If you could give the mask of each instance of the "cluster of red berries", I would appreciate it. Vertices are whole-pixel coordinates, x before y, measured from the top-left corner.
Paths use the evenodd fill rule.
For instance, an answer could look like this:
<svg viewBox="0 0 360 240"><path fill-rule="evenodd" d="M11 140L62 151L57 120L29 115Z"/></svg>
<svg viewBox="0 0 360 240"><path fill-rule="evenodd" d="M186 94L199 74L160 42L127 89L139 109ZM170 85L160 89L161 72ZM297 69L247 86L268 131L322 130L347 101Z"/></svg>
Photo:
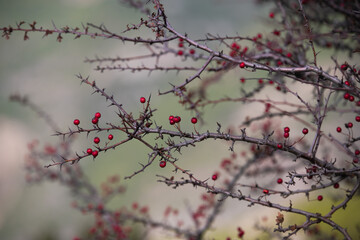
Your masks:
<svg viewBox="0 0 360 240"><path fill-rule="evenodd" d="M90 148L89 147L86 151L86 152L88 155L92 155L94 158L98 156L98 150L94 150ZM101 117L101 113L97 112L98 113L95 113L93 118L92 119L92 123L94 124L98 124L98 122ZM100 138L98 137L94 137L93 141L95 144L99 144L100 142ZM76 119L73 121L74 125L78 126L80 124L80 120L78 119ZM111 134L109 134L108 137L109 140L111 140L115 137Z"/></svg>
<svg viewBox="0 0 360 240"><path fill-rule="evenodd" d="M172 126L173 125L176 123L177 123L181 122L181 118L180 116L176 116L170 115L169 118L169 122ZM198 120L196 117L192 117L191 119L191 123L196 124Z"/></svg>
<svg viewBox="0 0 360 240"><path fill-rule="evenodd" d="M182 122L181 121L181 117L179 116L175 116L171 115L170 117L169 115L169 122L172 126L173 125L176 123Z"/></svg>
<svg viewBox="0 0 360 240"><path fill-rule="evenodd" d="M179 40L178 47L183 48L184 48L184 46L183 39L179 38ZM177 55L181 56L185 53L184 52L181 48L179 51L178 49ZM192 49L192 47L189 51L189 52L191 55L195 54L195 49Z"/></svg>
<svg viewBox="0 0 360 240"><path fill-rule="evenodd" d="M241 238L242 238L245 233L243 229L239 227L237 228L238 232L238 237Z"/></svg>
<svg viewBox="0 0 360 240"><path fill-rule="evenodd" d="M290 127L289 129L289 127L285 127L284 130L284 135L283 133L284 138L289 138Z"/></svg>

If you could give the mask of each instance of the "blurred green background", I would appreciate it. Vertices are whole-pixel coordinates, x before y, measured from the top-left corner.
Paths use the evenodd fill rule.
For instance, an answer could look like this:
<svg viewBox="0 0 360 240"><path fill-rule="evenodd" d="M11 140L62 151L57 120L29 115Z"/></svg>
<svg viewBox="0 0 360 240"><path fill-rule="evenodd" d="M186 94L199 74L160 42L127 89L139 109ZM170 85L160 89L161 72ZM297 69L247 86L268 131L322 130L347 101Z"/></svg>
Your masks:
<svg viewBox="0 0 360 240"><path fill-rule="evenodd" d="M95 66L83 62L85 58L116 56L132 56L145 53L146 49L114 40L92 39L84 37L73 41L73 36L64 36L62 43L56 42L56 34L42 39L43 34L29 33L29 41L23 41L23 33L14 33L10 40L0 39L0 150L2 154L0 164L0 239L70 239L92 224L92 219L72 209L70 205L73 199L67 189L57 184L52 183L30 186L25 183L24 156L27 151L27 143L34 139L39 139L41 144L54 143L58 140L33 112L17 104L7 101L10 94L16 93L27 96L50 115L64 131L71 125L74 118L78 118L83 122L89 121L95 112L100 111L106 121L116 121L116 115L100 95L92 95L89 87L80 84L75 75L79 73L96 80L99 86L107 88L128 110L137 114L142 107L139 103L139 97L152 95L152 103L158 110L155 118L158 123L165 124L170 114L181 115L185 119L192 118L191 114L177 107L177 99L171 96L157 96L158 90L169 90L169 83L180 83L191 73L155 73L106 72L101 74L93 70ZM9 26L21 21L36 22L40 26L52 28L52 21L58 26L80 27L82 23L104 24L111 30L118 32L125 30L128 23L138 23L142 15L135 10L121 5L118 1L92 0L33 0L29 1L9 0L0 0L0 26ZM252 0L242 0L240 4L235 0L167 0L164 4L170 22L175 29L194 38L202 38L206 33L234 35L237 31L241 36L251 36L269 29L265 21L268 11L266 7L255 6ZM159 169L156 164L145 172L130 180L122 181L129 189L124 196L113 202L113 207L130 206L134 200L143 205L149 205L151 214L160 218L167 205L184 209L186 200L195 206L200 199L191 197L194 191L190 187L175 191L161 184L157 184L155 174L171 174L171 169ZM139 162L147 162L147 149L137 143L131 143L98 157L96 161L80 161L91 181L98 185L110 175L117 174L123 177L128 175L139 168ZM196 149L184 149L181 156L183 166L197 173L199 177L206 178L212 174L223 157L229 156L228 146L211 142L199 144ZM226 126L239 116L238 108L235 104L232 109L225 109L220 106L208 109L204 118L208 120L203 129L215 130L217 121ZM263 208L248 208L242 203L226 212L228 218L217 225L230 226L231 232L237 226L250 229L253 223L243 215ZM237 85L240 72L234 71L221 84L209 90L216 96L234 95L240 91ZM81 151L88 142L85 137L80 137L74 144L74 150ZM258 215L254 214L254 220L266 214L262 209ZM185 122L182 127L189 129L191 124ZM275 219L269 219L271 226ZM272 217L277 214L270 211Z"/></svg>

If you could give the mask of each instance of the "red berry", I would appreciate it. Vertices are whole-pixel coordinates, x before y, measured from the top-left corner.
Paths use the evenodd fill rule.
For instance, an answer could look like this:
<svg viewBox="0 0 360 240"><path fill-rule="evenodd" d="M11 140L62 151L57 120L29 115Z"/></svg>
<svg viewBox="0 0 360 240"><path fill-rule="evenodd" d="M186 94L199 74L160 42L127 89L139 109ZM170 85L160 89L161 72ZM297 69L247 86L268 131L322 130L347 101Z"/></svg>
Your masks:
<svg viewBox="0 0 360 240"><path fill-rule="evenodd" d="M344 81L345 85L350 86L350 85L349 81L345 81L345 83Z"/></svg>
<svg viewBox="0 0 360 240"><path fill-rule="evenodd" d="M332 186L336 189L339 188L339 183L336 183Z"/></svg>
<svg viewBox="0 0 360 240"><path fill-rule="evenodd" d="M284 133L284 138L288 138L289 137L289 133L287 132Z"/></svg>
<svg viewBox="0 0 360 240"><path fill-rule="evenodd" d="M278 184L282 184L283 182L282 178L278 178L277 181Z"/></svg>
<svg viewBox="0 0 360 240"><path fill-rule="evenodd" d="M178 45L179 47L183 47L184 46L182 42L181 41Z"/></svg>
<svg viewBox="0 0 360 240"><path fill-rule="evenodd" d="M92 119L92 123L94 124L97 124L99 119L95 117Z"/></svg>
<svg viewBox="0 0 360 240"><path fill-rule="evenodd" d="M270 18L274 18L274 13L272 12L270 12L269 15Z"/></svg>
<svg viewBox="0 0 360 240"><path fill-rule="evenodd" d="M265 194L269 194L269 190L268 189L264 189L263 192Z"/></svg>
<svg viewBox="0 0 360 240"><path fill-rule="evenodd" d="M341 127L337 127L336 130L336 131L340 133L342 131Z"/></svg>
<svg viewBox="0 0 360 240"><path fill-rule="evenodd" d="M111 134L109 134L108 137L109 140L112 140L113 139L113 135Z"/></svg>
<svg viewBox="0 0 360 240"><path fill-rule="evenodd" d="M159 165L162 169L163 168L166 166L166 161L160 161Z"/></svg>
<svg viewBox="0 0 360 240"><path fill-rule="evenodd" d="M176 115L173 119L173 120L175 123L179 123L181 121L181 117L177 116Z"/></svg>
<svg viewBox="0 0 360 240"><path fill-rule="evenodd" d="M287 57L290 58L292 57L292 53L287 53Z"/></svg>
<svg viewBox="0 0 360 240"><path fill-rule="evenodd" d="M140 100L141 103L145 103L146 101L147 100L143 97L141 97Z"/></svg>
<svg viewBox="0 0 360 240"><path fill-rule="evenodd" d="M80 124L80 120L78 119L76 119L73 121L74 125L79 125Z"/></svg>
<svg viewBox="0 0 360 240"><path fill-rule="evenodd" d="M322 201L323 200L323 196L321 195L320 194L317 198L318 201Z"/></svg>
<svg viewBox="0 0 360 240"><path fill-rule="evenodd" d="M351 122L350 121L347 125L348 128L352 128L353 127L353 123Z"/></svg>
<svg viewBox="0 0 360 240"><path fill-rule="evenodd" d="M245 67L245 63L243 62L242 61L239 65L240 68L244 68Z"/></svg>
<svg viewBox="0 0 360 240"><path fill-rule="evenodd" d="M95 112L95 118L99 118L97 119L101 118L101 113L97 112L96 114Z"/></svg>
<svg viewBox="0 0 360 240"><path fill-rule="evenodd" d="M189 52L191 55L195 54L195 50L194 49L190 49Z"/></svg>
<svg viewBox="0 0 360 240"><path fill-rule="evenodd" d="M354 153L356 154L354 155L359 155L360 154L360 150L356 149Z"/></svg>
<svg viewBox="0 0 360 240"><path fill-rule="evenodd" d="M181 50L180 50L176 53L180 56L184 55L183 54L183 51Z"/></svg>
<svg viewBox="0 0 360 240"><path fill-rule="evenodd" d="M100 142L100 138L99 137L95 137L93 141L94 141L95 144L98 144Z"/></svg>
<svg viewBox="0 0 360 240"><path fill-rule="evenodd" d="M349 101L352 102L355 100L354 96L350 95L349 97Z"/></svg>
<svg viewBox="0 0 360 240"><path fill-rule="evenodd" d="M94 158L97 157L98 153L98 152L99 151L96 150L92 151L92 154Z"/></svg>
<svg viewBox="0 0 360 240"><path fill-rule="evenodd" d="M196 124L198 120L196 119L198 118L194 117L191 119L191 123Z"/></svg>
<svg viewBox="0 0 360 240"><path fill-rule="evenodd" d="M259 79L258 82L260 84L264 83L263 82L263 79Z"/></svg>
<svg viewBox="0 0 360 240"><path fill-rule="evenodd" d="M358 163L359 161L359 159L355 158L353 159L353 163Z"/></svg>
<svg viewBox="0 0 360 240"><path fill-rule="evenodd" d="M241 83L245 83L245 78L242 78L240 79Z"/></svg>
<svg viewBox="0 0 360 240"><path fill-rule="evenodd" d="M308 132L308 129L306 128L305 127L302 131L302 132L305 136Z"/></svg>
<svg viewBox="0 0 360 240"><path fill-rule="evenodd" d="M277 146L278 149L282 149L283 147L284 146L280 143L278 143Z"/></svg>
<svg viewBox="0 0 360 240"><path fill-rule="evenodd" d="M357 122L360 122L360 116L356 116L355 119Z"/></svg>
<svg viewBox="0 0 360 240"><path fill-rule="evenodd" d="M213 174L212 176L212 180L216 181L218 177L218 175L217 174Z"/></svg>
<svg viewBox="0 0 360 240"><path fill-rule="evenodd" d="M174 125L175 123L175 121L173 119L169 121L171 125Z"/></svg>
<svg viewBox="0 0 360 240"><path fill-rule="evenodd" d="M169 121L174 119L174 116L172 115L170 116L169 117Z"/></svg>
<svg viewBox="0 0 360 240"><path fill-rule="evenodd" d="M89 148L88 147L87 152L89 155L93 153L91 152L93 152L91 148Z"/></svg>
<svg viewBox="0 0 360 240"><path fill-rule="evenodd" d="M345 71L346 69L347 71L348 65L346 64L342 64L341 66L341 70Z"/></svg>
<svg viewBox="0 0 360 240"><path fill-rule="evenodd" d="M289 133L290 132L290 128L289 127L285 127L284 130L285 133Z"/></svg>
<svg viewBox="0 0 360 240"><path fill-rule="evenodd" d="M344 99L349 99L350 95L349 93L345 93L344 95Z"/></svg>
<svg viewBox="0 0 360 240"><path fill-rule="evenodd" d="M274 35L279 36L280 35L280 31L276 30L274 30L273 33Z"/></svg>

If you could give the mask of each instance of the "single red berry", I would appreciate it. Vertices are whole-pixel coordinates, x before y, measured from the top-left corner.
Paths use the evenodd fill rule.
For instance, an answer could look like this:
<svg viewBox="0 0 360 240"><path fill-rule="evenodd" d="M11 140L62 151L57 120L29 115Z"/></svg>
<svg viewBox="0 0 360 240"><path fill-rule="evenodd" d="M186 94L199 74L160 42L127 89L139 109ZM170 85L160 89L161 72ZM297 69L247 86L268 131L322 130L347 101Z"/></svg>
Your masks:
<svg viewBox="0 0 360 240"><path fill-rule="evenodd" d="M353 163L357 164L359 161L359 159L355 158L353 159Z"/></svg>
<svg viewBox="0 0 360 240"><path fill-rule="evenodd" d="M354 153L356 154L354 155L359 155L360 154L360 150L358 149L356 149Z"/></svg>
<svg viewBox="0 0 360 240"><path fill-rule="evenodd" d="M360 116L356 116L355 119L357 122L360 122Z"/></svg>
<svg viewBox="0 0 360 240"><path fill-rule="evenodd" d="M342 64L341 66L341 70L345 71L346 69L347 71L348 65L346 64Z"/></svg>
<svg viewBox="0 0 360 240"><path fill-rule="evenodd" d="M337 127L336 130L336 131L340 133L342 131L341 127Z"/></svg>
<svg viewBox="0 0 360 240"><path fill-rule="evenodd" d="M194 49L190 49L189 52L191 55L195 54L195 50Z"/></svg>
<svg viewBox="0 0 360 240"><path fill-rule="evenodd" d="M349 99L350 95L349 93L345 93L344 95L344 99Z"/></svg>
<svg viewBox="0 0 360 240"><path fill-rule="evenodd" d="M274 35L279 36L280 35L280 31L276 30L274 30L273 33Z"/></svg>
<svg viewBox="0 0 360 240"><path fill-rule="evenodd" d="M242 61L239 65L240 68L244 68L245 67L245 63L243 62Z"/></svg>
<svg viewBox="0 0 360 240"><path fill-rule="evenodd" d="M184 40L185 39L179 38L179 42L183 42Z"/></svg>
<svg viewBox="0 0 360 240"><path fill-rule="evenodd" d="M92 154L94 158L97 157L98 153L98 152L99 151L96 150L92 151Z"/></svg>
<svg viewBox="0 0 360 240"><path fill-rule="evenodd" d="M169 116L169 121L174 119L174 116L172 115Z"/></svg>
<svg viewBox="0 0 360 240"><path fill-rule="evenodd" d="M283 65L283 63L280 59L279 61L278 59L277 64L279 66Z"/></svg>
<svg viewBox="0 0 360 240"><path fill-rule="evenodd" d="M79 125L80 124L80 120L78 119L76 119L73 121L74 125Z"/></svg>
<svg viewBox="0 0 360 240"><path fill-rule="evenodd" d="M289 136L289 132L285 132L284 134L284 138L288 138Z"/></svg>
<svg viewBox="0 0 360 240"><path fill-rule="evenodd" d="M181 41L178 45L178 47L183 47L184 46L182 42Z"/></svg>
<svg viewBox="0 0 360 240"><path fill-rule="evenodd" d="M184 55L183 54L183 51L181 50L180 50L176 53L180 56Z"/></svg>
<svg viewBox="0 0 360 240"><path fill-rule="evenodd" d="M344 81L345 85L350 86L350 85L349 81L345 81L345 83Z"/></svg>
<svg viewBox="0 0 360 240"><path fill-rule="evenodd" d="M196 124L198 120L196 119L198 118L194 117L191 119L191 123Z"/></svg>
<svg viewBox="0 0 360 240"><path fill-rule="evenodd" d="M97 112L97 114L96 112L94 116L96 117L94 118L99 118L97 119L101 118L101 113Z"/></svg>
<svg viewBox="0 0 360 240"><path fill-rule="evenodd" d="M146 101L147 100L143 97L141 97L140 100L141 103L145 103Z"/></svg>
<svg viewBox="0 0 360 240"><path fill-rule="evenodd" d="M262 34L260 33L258 33L257 36L258 39L261 39L262 38Z"/></svg>
<svg viewBox="0 0 360 240"><path fill-rule="evenodd" d="M339 186L339 183L336 183L332 186L336 189L339 188L340 184Z"/></svg>
<svg viewBox="0 0 360 240"><path fill-rule="evenodd" d="M263 79L259 79L258 82L259 84L263 84Z"/></svg>
<svg viewBox="0 0 360 240"><path fill-rule="evenodd" d="M276 15L272 12L270 12L269 15L270 18L274 18L274 15Z"/></svg>
<svg viewBox="0 0 360 240"><path fill-rule="evenodd" d="M92 119L92 123L94 124L97 124L99 119L95 117Z"/></svg>
<svg viewBox="0 0 360 240"><path fill-rule="evenodd" d="M355 97L351 95L349 97L349 101L352 102L355 100Z"/></svg>
<svg viewBox="0 0 360 240"><path fill-rule="evenodd" d="M217 174L213 174L212 176L212 180L216 181L218 177L218 175Z"/></svg>
<svg viewBox="0 0 360 240"><path fill-rule="evenodd" d="M282 178L278 178L277 181L278 184L282 184L283 182Z"/></svg>
<svg viewBox="0 0 360 240"><path fill-rule="evenodd" d="M109 140L112 140L113 139L113 135L111 134L109 134L108 137Z"/></svg>
<svg viewBox="0 0 360 240"><path fill-rule="evenodd" d="M323 200L323 196L321 195L320 194L317 198L318 201L322 201Z"/></svg>
<svg viewBox="0 0 360 240"><path fill-rule="evenodd" d="M94 141L95 144L98 144L100 142L100 138L99 137L95 137L93 141Z"/></svg>
<svg viewBox="0 0 360 240"><path fill-rule="evenodd" d="M278 143L277 146L278 149L282 149L283 147L284 146L280 143Z"/></svg>
<svg viewBox="0 0 360 240"><path fill-rule="evenodd" d="M170 125L174 125L175 123L175 121L173 119L169 121L170 123Z"/></svg>
<svg viewBox="0 0 360 240"><path fill-rule="evenodd" d="M245 83L245 78L242 78L240 79L241 83Z"/></svg>
<svg viewBox="0 0 360 240"><path fill-rule="evenodd" d="M89 148L88 147L87 152L89 155L93 153L91 152L93 152L91 148Z"/></svg>
<svg viewBox="0 0 360 240"><path fill-rule="evenodd" d="M290 132L290 128L289 127L285 127L284 130L285 133L289 133Z"/></svg>
<svg viewBox="0 0 360 240"><path fill-rule="evenodd" d="M292 57L292 53L287 53L287 57L290 58Z"/></svg>
<svg viewBox="0 0 360 240"><path fill-rule="evenodd" d="M162 169L163 168L166 166L166 161L160 161L159 165Z"/></svg>
<svg viewBox="0 0 360 240"><path fill-rule="evenodd" d="M270 85L274 84L274 81L273 80L269 80L268 82Z"/></svg>
<svg viewBox="0 0 360 240"><path fill-rule="evenodd" d="M302 131L302 132L305 136L308 132L308 129L306 128L305 127Z"/></svg>
<svg viewBox="0 0 360 240"><path fill-rule="evenodd" d="M347 124L348 128L352 128L353 127L353 123L351 122L350 122Z"/></svg>
<svg viewBox="0 0 360 240"><path fill-rule="evenodd" d="M265 194L269 194L269 190L267 189L263 189L263 193Z"/></svg>

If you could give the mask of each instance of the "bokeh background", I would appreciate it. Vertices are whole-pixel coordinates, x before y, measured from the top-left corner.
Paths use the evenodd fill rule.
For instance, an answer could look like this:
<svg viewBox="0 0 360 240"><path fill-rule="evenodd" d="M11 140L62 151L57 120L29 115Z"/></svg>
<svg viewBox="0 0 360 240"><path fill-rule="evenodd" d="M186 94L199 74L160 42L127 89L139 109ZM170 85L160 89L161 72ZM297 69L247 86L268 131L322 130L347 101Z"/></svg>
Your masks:
<svg viewBox="0 0 360 240"><path fill-rule="evenodd" d="M99 86L107 88L125 106L135 113L140 112L139 97L152 95L152 105L157 107L156 120L161 124L165 124L169 114L180 115L185 119L193 116L179 108L175 108L178 100L170 96L157 97L158 90L168 90L169 82L180 83L190 73L172 74L153 73L107 72L101 74L93 70L94 66L84 62L85 57L132 56L144 53L147 49L113 40L93 39L84 36L74 41L73 36L63 36L63 42L57 43L55 34L42 39L42 34L30 33L28 41L23 41L23 34L14 33L10 40L0 39L0 217L0 239L70 239L91 225L92 218L81 214L70 207L73 198L66 188L55 183L45 183L38 185L28 185L25 180L24 161L28 142L37 139L43 144L52 144L59 140L53 133L32 111L8 100L9 96L14 93L28 96L30 100L51 116L65 132L72 123L73 119L78 118L83 122L89 121L95 112L101 112L105 121L116 121L116 115L113 109L109 108L100 96L92 95L89 87L81 85L75 75L79 73L96 80ZM31 22L36 21L38 25L51 28L53 21L57 27L69 26L75 27L85 23L104 24L111 30L119 32L123 31L128 23L138 23L142 15L135 10L124 6L115 0L33 0L29 1L11 0L0 0L0 26L9 26L21 21ZM251 0L242 0L240 5L237 0L169 0L164 2L169 20L175 29L194 38L203 37L206 33L234 35L237 31L240 35L249 36L268 31L266 20L269 11L267 6L259 7ZM182 209L188 204L195 205L200 201L200 197L192 197L194 192L190 187L175 191L161 184L157 184L155 174L160 171L156 165L131 180L122 182L129 188L126 194L112 203L113 207L128 206L135 201L143 205L149 205L151 214L160 218L167 204ZM98 185L110 175L116 174L126 176L139 168L139 162L147 161L147 151L142 145L131 143L125 146L100 156L94 161L85 160L80 163L93 183ZM223 157L229 155L228 146L217 143L198 144L197 149L185 149L182 153L182 166L192 170L204 178L211 175ZM238 226L250 229L254 223L248 220L260 221L265 215L275 216L277 212L256 208L247 208L245 203L222 213L228 217L216 223L223 229L219 236L234 230ZM231 109L225 109L220 106L207 111L206 117L212 125L203 126L203 129L216 130L216 122L222 122L225 126L241 115L243 110L234 104ZM240 77L235 73L226 77L230 78L209 91L218 96L230 95L239 91L235 85ZM80 137L73 145L75 150L81 151L88 141L85 137ZM170 169L164 169L162 174L170 173Z"/></svg>

